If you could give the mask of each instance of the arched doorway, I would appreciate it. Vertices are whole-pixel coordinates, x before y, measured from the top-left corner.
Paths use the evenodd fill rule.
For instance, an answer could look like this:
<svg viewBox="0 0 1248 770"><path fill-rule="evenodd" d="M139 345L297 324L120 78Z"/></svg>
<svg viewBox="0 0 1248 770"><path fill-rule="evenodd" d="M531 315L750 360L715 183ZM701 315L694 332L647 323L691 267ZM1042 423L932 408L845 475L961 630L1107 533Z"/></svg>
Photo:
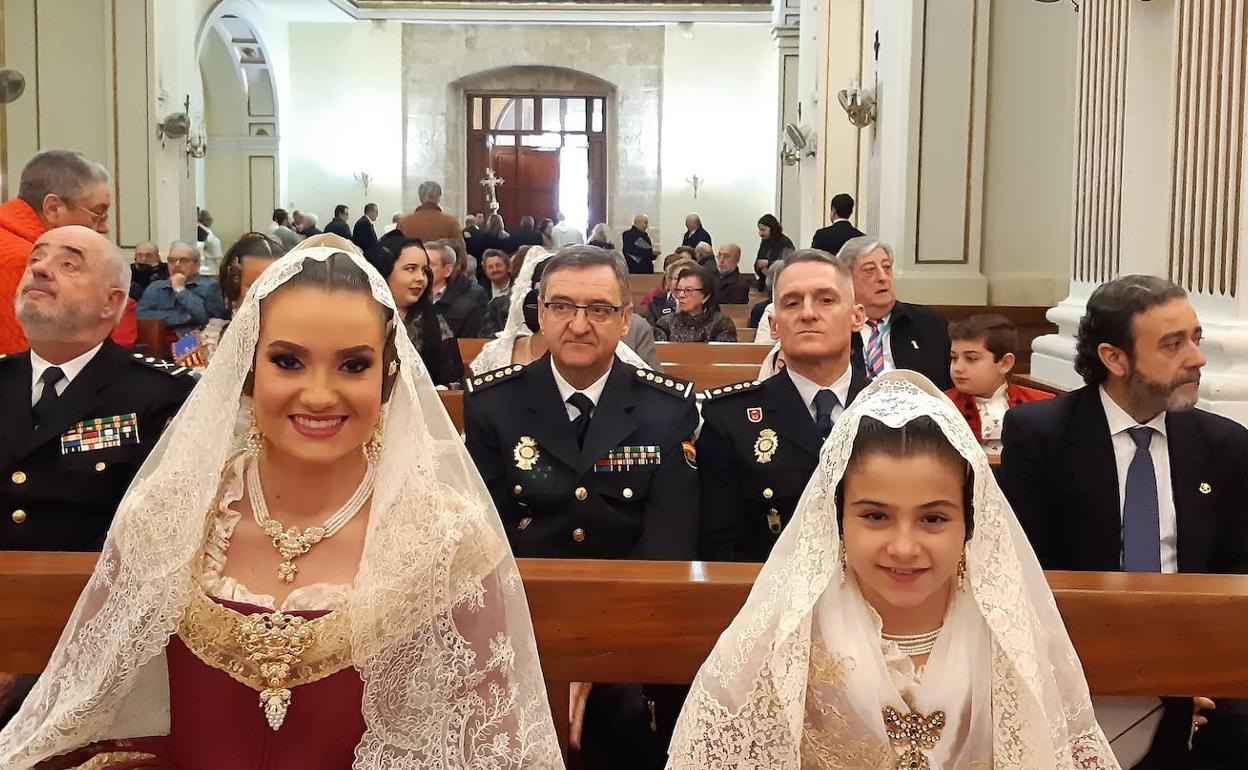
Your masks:
<svg viewBox="0 0 1248 770"><path fill-rule="evenodd" d="M198 59L203 89L204 119L209 151L199 163L196 191L197 206L210 210L215 220L214 231L227 246L247 231L265 231L279 200L279 117L275 83L268 54L253 27L243 17L227 13L210 19L201 37Z"/></svg>

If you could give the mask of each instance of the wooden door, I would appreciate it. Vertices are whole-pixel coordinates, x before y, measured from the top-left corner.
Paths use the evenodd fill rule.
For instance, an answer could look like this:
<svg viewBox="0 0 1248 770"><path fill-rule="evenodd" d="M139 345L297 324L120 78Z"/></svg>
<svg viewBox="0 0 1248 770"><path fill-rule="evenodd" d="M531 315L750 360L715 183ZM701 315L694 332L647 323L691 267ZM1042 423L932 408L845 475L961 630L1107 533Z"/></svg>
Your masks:
<svg viewBox="0 0 1248 770"><path fill-rule="evenodd" d="M496 147L491 150L490 159L496 174L505 180L505 184L498 188L498 198L504 218L510 230L514 231L523 216L533 216L536 222L546 218L555 219L558 208L559 156L558 150L526 147Z"/></svg>

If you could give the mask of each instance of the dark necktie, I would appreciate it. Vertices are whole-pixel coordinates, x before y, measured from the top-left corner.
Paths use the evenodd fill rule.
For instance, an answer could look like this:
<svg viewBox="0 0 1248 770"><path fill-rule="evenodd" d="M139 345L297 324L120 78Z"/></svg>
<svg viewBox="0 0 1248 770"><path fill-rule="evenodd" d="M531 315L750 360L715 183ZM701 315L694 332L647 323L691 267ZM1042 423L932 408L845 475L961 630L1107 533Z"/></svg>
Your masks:
<svg viewBox="0 0 1248 770"><path fill-rule="evenodd" d="M1161 572L1159 508L1158 494L1155 470L1149 447L1154 430L1144 425L1127 430L1136 445L1136 450L1127 470L1123 510L1123 571L1128 572Z"/></svg>
<svg viewBox="0 0 1248 770"><path fill-rule="evenodd" d="M581 392L575 392L567 399L567 403L578 409L579 415L571 422L576 433L578 445L583 445L591 420L594 405L591 399Z"/></svg>
<svg viewBox="0 0 1248 770"><path fill-rule="evenodd" d="M813 401L816 411L816 426L822 438L827 438L832 428L833 422L833 412L840 404L839 399L831 389L821 389L816 394Z"/></svg>
<svg viewBox="0 0 1248 770"><path fill-rule="evenodd" d="M36 426L41 425L51 412L59 400L59 396L54 386L64 378L64 372L59 367L49 367L39 376L43 386L41 395L33 409L34 417Z"/></svg>

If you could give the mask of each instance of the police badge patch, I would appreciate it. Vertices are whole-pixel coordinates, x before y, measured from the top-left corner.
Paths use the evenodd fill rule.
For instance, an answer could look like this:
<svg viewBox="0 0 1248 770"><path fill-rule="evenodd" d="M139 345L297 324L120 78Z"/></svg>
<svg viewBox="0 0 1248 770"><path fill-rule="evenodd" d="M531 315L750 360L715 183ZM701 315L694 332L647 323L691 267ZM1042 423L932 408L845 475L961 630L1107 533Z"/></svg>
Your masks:
<svg viewBox="0 0 1248 770"><path fill-rule="evenodd" d="M757 462L761 464L767 463L771 461L778 447L778 436L774 430L768 428L761 431L753 447Z"/></svg>
<svg viewBox="0 0 1248 770"><path fill-rule="evenodd" d="M751 423L761 423L763 416L763 411L761 407L749 407L746 411L747 420Z"/></svg>
<svg viewBox="0 0 1248 770"><path fill-rule="evenodd" d="M529 471L533 470L535 463L541 457L535 441L532 437L526 436L522 436L519 440L513 451L513 455L517 468L525 471Z"/></svg>

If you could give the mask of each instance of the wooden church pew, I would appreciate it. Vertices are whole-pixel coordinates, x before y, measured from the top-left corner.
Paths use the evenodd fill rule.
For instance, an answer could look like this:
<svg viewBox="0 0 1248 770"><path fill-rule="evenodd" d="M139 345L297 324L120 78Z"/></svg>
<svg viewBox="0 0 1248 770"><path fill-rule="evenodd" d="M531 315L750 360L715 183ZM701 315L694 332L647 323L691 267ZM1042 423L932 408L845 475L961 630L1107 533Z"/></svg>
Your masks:
<svg viewBox="0 0 1248 770"><path fill-rule="evenodd" d="M757 367L761 364L765 356L772 349L772 345L741 341L737 343L722 343L718 342L706 343L656 342L656 349L660 361L665 367L669 364L752 364Z"/></svg>

